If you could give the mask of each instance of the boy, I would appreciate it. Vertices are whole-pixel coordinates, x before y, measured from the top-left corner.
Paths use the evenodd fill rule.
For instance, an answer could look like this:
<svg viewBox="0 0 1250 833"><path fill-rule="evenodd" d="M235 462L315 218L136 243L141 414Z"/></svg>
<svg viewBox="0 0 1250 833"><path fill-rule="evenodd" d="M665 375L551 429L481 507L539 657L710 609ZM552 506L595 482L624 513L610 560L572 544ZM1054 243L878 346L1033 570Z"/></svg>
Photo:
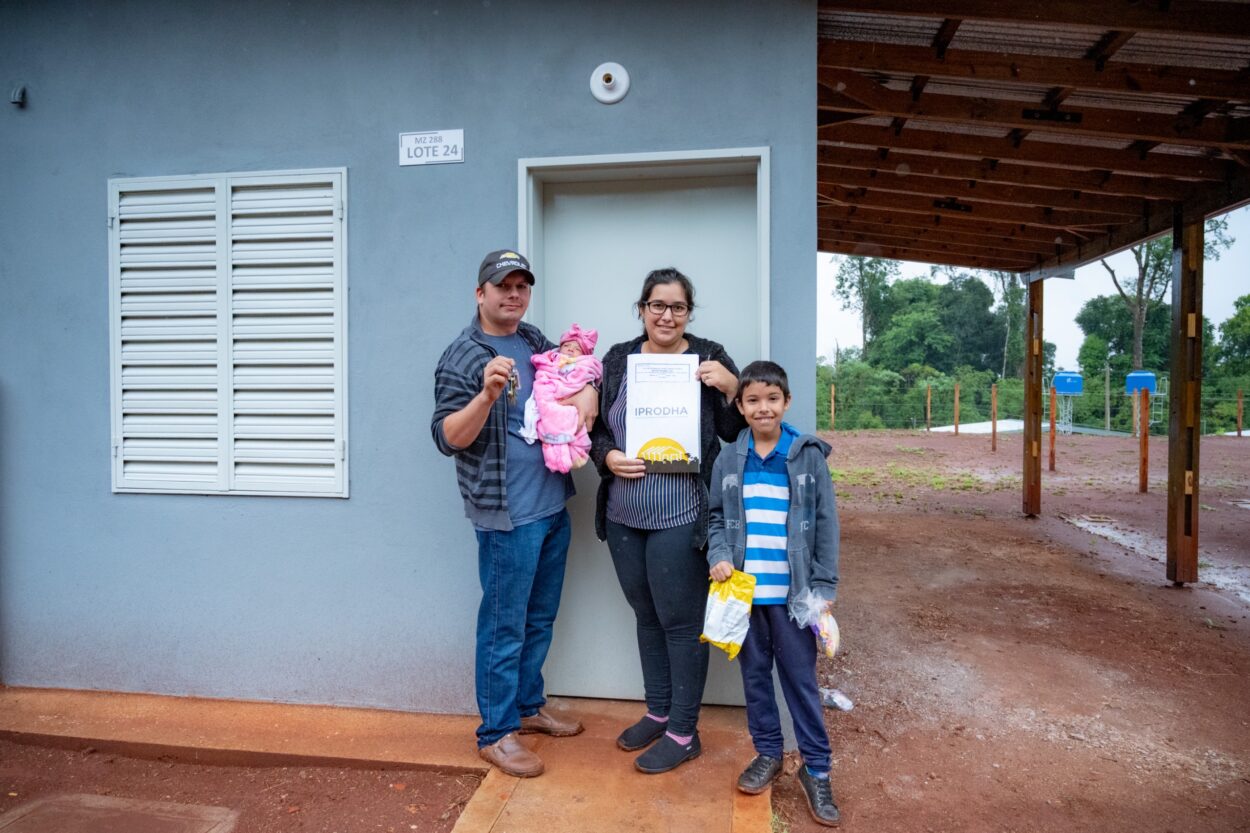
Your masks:
<svg viewBox="0 0 1250 833"><path fill-rule="evenodd" d="M791 400L787 376L779 364L757 360L742 370L735 402L748 424L736 440L735 454L723 453L716 460L711 484L708 562L712 579L725 581L735 567L757 577L749 629L739 656L747 706L748 726L757 755L737 780L738 790L753 795L764 791L781 771L782 736L771 671L775 661L803 761L798 775L814 819L821 824L834 827L840 822L829 779L831 753L816 675L817 647L814 632L792 620L788 610L794 597L809 587L829 605L836 598L839 532L833 487L826 460L831 448L818 438L800 433L782 420Z"/></svg>

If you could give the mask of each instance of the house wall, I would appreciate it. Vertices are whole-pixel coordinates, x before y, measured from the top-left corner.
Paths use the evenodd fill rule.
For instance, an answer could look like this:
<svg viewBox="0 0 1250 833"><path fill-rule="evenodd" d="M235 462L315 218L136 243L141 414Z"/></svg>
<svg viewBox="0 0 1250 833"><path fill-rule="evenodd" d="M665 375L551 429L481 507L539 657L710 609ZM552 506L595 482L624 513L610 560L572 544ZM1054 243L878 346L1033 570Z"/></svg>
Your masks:
<svg viewBox="0 0 1250 833"><path fill-rule="evenodd" d="M472 710L472 648L477 586L475 544L456 492L452 462L436 453L429 436L433 366L445 345L470 318L476 266L484 251L517 242L516 159L527 157L751 146L771 146L772 356L791 370L797 425L814 426L815 282L815 4L810 0L605 4L490 0L468 3L77 3L36 1L0 4L0 85L28 87L28 107L0 103L0 680L9 685L104 689L441 711ZM112 494L110 486L106 184L109 177L347 166L351 499ZM466 163L433 167L398 167L399 132L463 127ZM611 59L631 72L633 89L621 104L602 106L588 92L591 69Z"/></svg>

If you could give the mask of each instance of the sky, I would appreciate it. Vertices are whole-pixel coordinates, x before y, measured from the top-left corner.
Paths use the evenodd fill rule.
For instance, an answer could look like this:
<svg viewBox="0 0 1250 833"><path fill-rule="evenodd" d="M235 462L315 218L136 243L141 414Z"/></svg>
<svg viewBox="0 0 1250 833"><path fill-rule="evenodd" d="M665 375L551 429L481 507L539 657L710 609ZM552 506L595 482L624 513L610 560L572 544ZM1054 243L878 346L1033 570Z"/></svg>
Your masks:
<svg viewBox="0 0 1250 833"><path fill-rule="evenodd" d="M1043 338L1056 344L1056 365L1058 369L1079 370L1077 355L1084 336L1074 319L1085 302L1096 296L1117 294L1106 268L1096 261L1077 270L1074 280L1047 279L1043 295ZM1234 239L1234 245L1222 253L1219 261L1207 261L1204 265L1203 313L1217 327L1231 316L1235 299L1250 292L1250 209L1249 205L1225 215L1229 222L1228 235ZM817 354L831 359L837 347L861 346L861 322L858 313L844 310L833 293L839 256L818 252L818 277ZM1124 251L1107 259L1123 286L1126 276L1135 278L1136 268L1130 252ZM929 275L929 264L900 262L902 277L920 277Z"/></svg>

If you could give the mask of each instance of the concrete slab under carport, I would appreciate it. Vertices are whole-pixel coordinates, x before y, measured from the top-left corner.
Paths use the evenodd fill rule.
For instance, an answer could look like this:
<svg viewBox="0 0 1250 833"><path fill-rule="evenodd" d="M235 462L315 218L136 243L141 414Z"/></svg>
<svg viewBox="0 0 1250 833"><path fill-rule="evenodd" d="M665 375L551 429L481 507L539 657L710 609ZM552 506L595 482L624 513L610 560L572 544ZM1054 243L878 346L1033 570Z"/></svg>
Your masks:
<svg viewBox="0 0 1250 833"><path fill-rule="evenodd" d="M485 768L473 745L477 717L103 692L0 688L0 735L57 746L85 745L138 756L166 755L193 762L253 766L308 765L339 767L401 766L446 771L481 771ZM516 779L491 769L457 821L454 833L598 831L663 831L701 833L765 833L771 829L771 796L746 797L733 788L737 775L753 754L742 708L705 707L700 728L704 752L699 759L663 776L646 776L633 769L633 756L614 746L619 729L637 718L641 706L637 702L558 698L548 707L578 715L587 730L574 738L526 737L525 741L543 757L548 771L537 779Z"/></svg>

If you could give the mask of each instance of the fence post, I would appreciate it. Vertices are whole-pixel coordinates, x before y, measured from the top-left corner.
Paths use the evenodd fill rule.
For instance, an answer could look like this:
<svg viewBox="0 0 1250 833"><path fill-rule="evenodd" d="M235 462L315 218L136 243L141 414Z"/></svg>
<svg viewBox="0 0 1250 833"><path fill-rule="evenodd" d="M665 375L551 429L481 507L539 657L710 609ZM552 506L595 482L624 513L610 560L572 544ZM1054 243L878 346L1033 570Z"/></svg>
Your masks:
<svg viewBox="0 0 1250 833"><path fill-rule="evenodd" d="M1104 366L1104 414L1105 430L1109 432L1111 428L1110 413L1110 407L1111 397L1109 377L1109 364Z"/></svg>
<svg viewBox="0 0 1250 833"><path fill-rule="evenodd" d="M1140 439L1139 492L1146 493L1148 485L1148 458L1149 450L1148 446L1149 432L1149 390L1143 387L1140 391L1139 402L1139 427Z"/></svg>
<svg viewBox="0 0 1250 833"><path fill-rule="evenodd" d="M992 452L996 452L997 448L997 432L996 428L997 420L997 385L992 383L991 390L991 439L992 437L991 448Z"/></svg>
<svg viewBox="0 0 1250 833"><path fill-rule="evenodd" d="M1237 395L1237 434L1238 438L1242 438L1243 414L1243 390L1239 388Z"/></svg>
<svg viewBox="0 0 1250 833"><path fill-rule="evenodd" d="M960 399L960 386L959 382L955 382L954 387L954 435L959 436L959 421Z"/></svg>
<svg viewBox="0 0 1250 833"><path fill-rule="evenodd" d="M927 383L926 386L926 399L925 412L926 432L930 431L931 427L931 384Z"/></svg>
<svg viewBox="0 0 1250 833"><path fill-rule="evenodd" d="M831 433L835 429L836 407L836 401L835 397L836 387L836 383L831 383L830 388L830 429Z"/></svg>
<svg viewBox="0 0 1250 833"><path fill-rule="evenodd" d="M1051 385L1049 395L1049 409L1050 413L1049 422L1049 471L1054 472L1056 469L1056 426L1057 392L1056 387Z"/></svg>

